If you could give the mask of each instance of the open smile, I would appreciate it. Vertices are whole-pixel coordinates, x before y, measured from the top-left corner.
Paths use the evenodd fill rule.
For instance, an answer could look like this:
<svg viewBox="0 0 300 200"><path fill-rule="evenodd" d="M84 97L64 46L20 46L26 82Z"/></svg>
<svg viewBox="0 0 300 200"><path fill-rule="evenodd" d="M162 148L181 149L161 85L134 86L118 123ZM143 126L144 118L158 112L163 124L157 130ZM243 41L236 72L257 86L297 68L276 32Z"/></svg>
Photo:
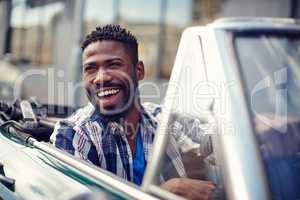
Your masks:
<svg viewBox="0 0 300 200"><path fill-rule="evenodd" d="M105 88L101 89L101 90L97 92L97 96L100 98L103 98L118 94L120 92L120 88Z"/></svg>

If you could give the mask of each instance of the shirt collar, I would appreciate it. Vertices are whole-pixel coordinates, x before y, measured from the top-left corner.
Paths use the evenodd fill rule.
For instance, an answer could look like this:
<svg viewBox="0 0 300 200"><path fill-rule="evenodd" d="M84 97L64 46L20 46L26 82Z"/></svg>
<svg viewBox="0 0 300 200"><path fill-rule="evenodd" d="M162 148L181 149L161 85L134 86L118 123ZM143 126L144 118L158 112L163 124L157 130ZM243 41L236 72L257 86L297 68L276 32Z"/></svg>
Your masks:
<svg viewBox="0 0 300 200"><path fill-rule="evenodd" d="M140 122L142 126L149 126L149 125L156 129L157 125L157 120L154 115L154 114L149 111L142 105L141 104L140 117ZM107 126L107 122L99 115L99 111L90 101L86 107L87 114L89 119L90 119L89 121L93 122L97 121L99 123L103 126ZM112 127L114 127L118 126L118 123L114 122ZM121 130L123 129L120 126Z"/></svg>

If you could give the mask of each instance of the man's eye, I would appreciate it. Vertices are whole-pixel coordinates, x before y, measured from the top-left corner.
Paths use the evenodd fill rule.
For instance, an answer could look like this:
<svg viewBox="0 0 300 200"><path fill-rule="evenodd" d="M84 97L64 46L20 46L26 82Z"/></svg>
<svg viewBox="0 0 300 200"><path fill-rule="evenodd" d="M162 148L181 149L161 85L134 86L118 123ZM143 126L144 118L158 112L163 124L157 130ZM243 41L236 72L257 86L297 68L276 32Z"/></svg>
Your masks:
<svg viewBox="0 0 300 200"><path fill-rule="evenodd" d="M90 73L95 71L95 68L91 66L88 66L84 68L84 72Z"/></svg>
<svg viewBox="0 0 300 200"><path fill-rule="evenodd" d="M122 64L118 62L112 62L114 63L110 63L109 62L108 67L113 68L117 68L121 66L122 66Z"/></svg>

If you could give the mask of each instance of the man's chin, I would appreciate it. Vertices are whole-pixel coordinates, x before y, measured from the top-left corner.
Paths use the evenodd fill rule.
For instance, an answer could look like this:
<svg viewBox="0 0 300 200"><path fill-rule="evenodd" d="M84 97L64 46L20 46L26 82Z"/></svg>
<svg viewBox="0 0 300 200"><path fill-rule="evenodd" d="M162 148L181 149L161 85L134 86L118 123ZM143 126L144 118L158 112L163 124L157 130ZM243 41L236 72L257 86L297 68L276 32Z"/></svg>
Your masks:
<svg viewBox="0 0 300 200"><path fill-rule="evenodd" d="M101 110L100 108L99 113L99 115L107 120L111 121L113 120L115 121L125 117L129 111L127 110L119 110L117 111L113 110L115 111L109 110Z"/></svg>
<svg viewBox="0 0 300 200"><path fill-rule="evenodd" d="M112 98L109 102L106 98L105 100L97 98L90 98L90 102L94 105L97 110L98 114L105 118L110 119L114 119L124 117L133 109L134 105L134 100L128 100L127 103L124 102L119 99L116 99ZM125 99L125 97L120 98L123 99Z"/></svg>
<svg viewBox="0 0 300 200"><path fill-rule="evenodd" d="M123 107L119 108L115 106L109 106L103 107L98 105L98 110L100 115L105 118L107 119L111 119L112 120L124 117L129 113L131 107Z"/></svg>

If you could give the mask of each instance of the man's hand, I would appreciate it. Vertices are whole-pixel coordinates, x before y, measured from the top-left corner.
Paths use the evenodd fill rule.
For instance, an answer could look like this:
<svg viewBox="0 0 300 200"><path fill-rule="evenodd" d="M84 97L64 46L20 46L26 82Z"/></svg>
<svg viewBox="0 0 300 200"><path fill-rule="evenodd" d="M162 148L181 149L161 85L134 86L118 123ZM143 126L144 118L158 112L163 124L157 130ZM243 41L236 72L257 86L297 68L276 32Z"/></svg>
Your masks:
<svg viewBox="0 0 300 200"><path fill-rule="evenodd" d="M203 181L194 179L182 178L173 178L161 185L161 189L162 188L176 194L191 200L207 200L212 194L216 186L212 183L214 182L207 181Z"/></svg>

